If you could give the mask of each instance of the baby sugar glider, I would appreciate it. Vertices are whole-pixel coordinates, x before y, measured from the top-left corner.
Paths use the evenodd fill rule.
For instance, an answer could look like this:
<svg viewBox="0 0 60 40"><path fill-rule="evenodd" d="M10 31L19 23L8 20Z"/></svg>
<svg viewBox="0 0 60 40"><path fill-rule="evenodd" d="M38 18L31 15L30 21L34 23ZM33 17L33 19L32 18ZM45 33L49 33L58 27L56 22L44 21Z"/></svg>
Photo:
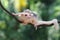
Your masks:
<svg viewBox="0 0 60 40"><path fill-rule="evenodd" d="M22 11L24 12L14 14L13 12L13 15L18 16L18 19L24 23L21 24L27 25L29 23L34 24L32 25L36 24L37 20L37 15L33 12L31 10L27 9L27 10Z"/></svg>
<svg viewBox="0 0 60 40"><path fill-rule="evenodd" d="M37 15L38 14L34 14L36 13L32 11L28 9L26 10L25 10L22 12L14 14L13 12L13 15L18 16L18 19L24 23L21 24L26 25L29 23L33 24L36 30L37 30L37 26L39 25L43 25L43 24L47 25L54 24L55 29L58 30L59 28L58 20L56 19L54 19L50 21L39 21Z"/></svg>

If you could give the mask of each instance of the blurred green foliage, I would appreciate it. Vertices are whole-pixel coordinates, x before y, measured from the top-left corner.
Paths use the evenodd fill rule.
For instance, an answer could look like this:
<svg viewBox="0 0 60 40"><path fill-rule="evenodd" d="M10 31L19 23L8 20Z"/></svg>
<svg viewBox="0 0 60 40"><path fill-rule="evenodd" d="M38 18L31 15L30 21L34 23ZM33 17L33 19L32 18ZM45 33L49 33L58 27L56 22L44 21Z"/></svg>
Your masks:
<svg viewBox="0 0 60 40"><path fill-rule="evenodd" d="M29 24L28 25L24 26L16 21L14 18L13 18L10 15L6 14L6 12L4 10L2 10L2 8L0 7L0 40L60 40L60 34L59 34L60 32L58 32L54 29L54 27L52 26L47 28L47 27L38 28L36 31L35 28L33 27L34 26ZM20 5L20 6L17 6L17 8L15 8L16 5L14 4L15 3L15 1L17 1L17 0L1 0L2 3L3 5L6 9L9 10L10 12L14 12L17 13L17 12L20 12L19 10L23 11L24 9L27 9L27 8L34 11L37 12L38 17L38 15L40 20L45 20L46 21L54 19L55 17L56 19L60 20L60 0L25 0L25 2L24 2L24 0L20 0L19 2L24 2L23 4L23 8L21 7L22 4L19 3L18 5ZM17 10L17 8L19 8L20 7L21 9L19 9ZM27 5L26 5L26 2L27 2ZM24 3L25 3L25 4ZM59 30L60 31L60 30Z"/></svg>

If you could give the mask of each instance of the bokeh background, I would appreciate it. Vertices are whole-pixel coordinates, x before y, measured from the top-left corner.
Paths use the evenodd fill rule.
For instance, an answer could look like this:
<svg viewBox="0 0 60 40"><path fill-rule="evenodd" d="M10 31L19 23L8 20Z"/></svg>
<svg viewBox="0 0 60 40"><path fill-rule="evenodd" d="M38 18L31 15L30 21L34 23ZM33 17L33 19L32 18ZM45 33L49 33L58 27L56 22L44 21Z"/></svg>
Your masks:
<svg viewBox="0 0 60 40"><path fill-rule="evenodd" d="M3 10L2 9L0 6L0 40L60 40L60 29L59 32L55 30L53 25L48 27L44 26L43 28L43 26L38 28L36 31L34 27L32 27L34 26L29 24L25 26L19 23L12 17L8 14L5 14L7 13ZM2 3L5 8L9 11L13 13L16 13L21 12L26 9L29 9L38 13L36 14L38 15L40 20L48 21L56 18L56 19L60 20L60 0L1 0Z"/></svg>

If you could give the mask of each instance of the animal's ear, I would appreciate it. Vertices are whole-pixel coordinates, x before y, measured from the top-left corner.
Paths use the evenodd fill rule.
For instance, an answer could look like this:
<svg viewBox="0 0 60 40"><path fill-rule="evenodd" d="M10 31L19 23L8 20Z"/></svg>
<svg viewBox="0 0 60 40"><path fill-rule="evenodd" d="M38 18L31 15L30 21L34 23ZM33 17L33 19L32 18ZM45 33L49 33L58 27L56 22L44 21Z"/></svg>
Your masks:
<svg viewBox="0 0 60 40"><path fill-rule="evenodd" d="M31 13L31 10L27 9L22 12L24 12Z"/></svg>

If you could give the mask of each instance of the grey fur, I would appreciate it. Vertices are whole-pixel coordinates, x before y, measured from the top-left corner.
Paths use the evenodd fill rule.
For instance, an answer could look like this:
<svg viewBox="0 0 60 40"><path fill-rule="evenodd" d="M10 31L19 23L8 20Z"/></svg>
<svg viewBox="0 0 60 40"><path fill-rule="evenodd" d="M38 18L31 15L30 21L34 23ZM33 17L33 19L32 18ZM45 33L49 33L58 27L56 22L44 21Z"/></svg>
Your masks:
<svg viewBox="0 0 60 40"><path fill-rule="evenodd" d="M34 17L37 17L37 15L32 11L28 9L27 9L23 11L25 12L29 12L27 13L33 14Z"/></svg>

